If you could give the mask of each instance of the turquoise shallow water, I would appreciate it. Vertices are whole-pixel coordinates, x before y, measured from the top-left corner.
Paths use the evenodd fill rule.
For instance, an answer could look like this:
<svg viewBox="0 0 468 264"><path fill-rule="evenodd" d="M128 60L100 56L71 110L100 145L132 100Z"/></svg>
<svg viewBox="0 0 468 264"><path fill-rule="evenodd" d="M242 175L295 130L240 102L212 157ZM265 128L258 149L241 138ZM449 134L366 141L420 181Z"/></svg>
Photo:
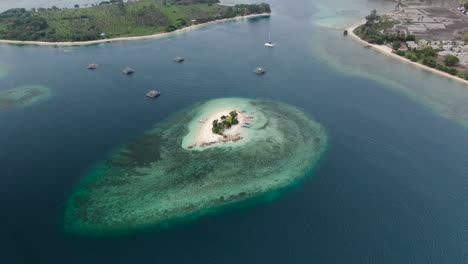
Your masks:
<svg viewBox="0 0 468 264"><path fill-rule="evenodd" d="M52 96L51 90L47 87L39 85L29 85L27 86L23 86L17 87L13 89L2 91L0 93L0 111L4 111L26 107L32 106L38 103L40 103L46 100Z"/></svg>
<svg viewBox="0 0 468 264"><path fill-rule="evenodd" d="M270 192L279 191L308 175L326 147L326 135L324 129L300 111L290 106L274 102L239 98L214 99L194 106L155 126L144 135L120 148L110 155L95 168L78 188L70 199L65 216L65 229L76 234L110 233L114 235L118 232L168 225L181 218L192 217L213 209L260 196ZM182 147L183 138L189 133L189 121L198 120L199 114L220 106L244 106L255 110L255 116L263 115L264 120L250 128L252 135L242 145L219 146L202 149L187 149Z"/></svg>
<svg viewBox="0 0 468 264"><path fill-rule="evenodd" d="M378 1L289 1L273 0L274 15L269 19L245 20L220 24L162 39L67 48L0 45L0 63L8 66L8 74L0 80L2 91L25 85L45 85L55 94L40 104L0 114L0 209L4 214L0 221L0 259L2 263L122 263L135 262L192 263L465 263L468 256L466 245L468 148L464 99L467 95L465 86L387 58L342 36L343 21L359 20L368 10L383 5ZM138 140L146 131L197 102L222 97L240 97L272 100L288 104L311 116L327 130L328 149L312 173L288 192L265 203L236 207L218 214L209 213L187 224L158 233L148 231L128 236L99 239L71 236L63 232L62 218L68 197L98 161L126 142ZM151 89L162 91L161 97L152 101L144 96ZM263 47L269 33L277 45L273 50ZM254 75L252 70L260 65L269 70L264 76ZM123 76L120 71L127 66L137 69L133 76ZM101 65L97 71L88 71L84 67L93 61ZM188 58L183 64L175 64L172 60L176 55Z"/></svg>
<svg viewBox="0 0 468 264"><path fill-rule="evenodd" d="M2 64L0 64L0 78L4 78L8 73L8 65Z"/></svg>

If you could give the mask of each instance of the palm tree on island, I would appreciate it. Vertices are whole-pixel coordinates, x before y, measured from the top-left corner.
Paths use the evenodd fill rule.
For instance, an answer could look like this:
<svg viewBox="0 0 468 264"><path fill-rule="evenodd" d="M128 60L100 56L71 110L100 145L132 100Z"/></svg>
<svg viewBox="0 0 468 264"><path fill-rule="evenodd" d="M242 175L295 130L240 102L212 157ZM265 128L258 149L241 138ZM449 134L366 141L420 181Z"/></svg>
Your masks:
<svg viewBox="0 0 468 264"><path fill-rule="evenodd" d="M231 111L228 116L221 116L221 122L217 119L213 120L213 123L212 132L216 134L223 135L223 132L227 129L231 128L232 125L236 125L239 124L239 120L237 119L238 113L235 111Z"/></svg>

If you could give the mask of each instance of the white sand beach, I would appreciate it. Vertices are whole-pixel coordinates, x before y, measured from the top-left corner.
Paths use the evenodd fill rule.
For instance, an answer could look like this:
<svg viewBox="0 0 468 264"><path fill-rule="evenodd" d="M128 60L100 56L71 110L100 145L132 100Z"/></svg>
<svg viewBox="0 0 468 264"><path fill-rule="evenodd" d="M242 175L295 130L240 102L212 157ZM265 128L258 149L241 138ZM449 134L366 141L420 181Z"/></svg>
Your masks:
<svg viewBox="0 0 468 264"><path fill-rule="evenodd" d="M354 34L354 30L360 25L364 24L366 22L361 20L361 22L348 28L348 35L352 36L353 38L357 40L365 46L368 46L386 55L398 60L415 66L428 71L435 73L454 80L461 82L468 85L468 81L456 76L450 74L427 66L410 60L393 53L391 48L385 45L378 45L369 43L358 36Z"/></svg>
<svg viewBox="0 0 468 264"><path fill-rule="evenodd" d="M187 27L170 32L159 33L151 35L138 36L130 37L122 37L106 39L95 40L89 41L84 41L56 42L34 41L1 40L0 39L0 43L8 44L25 45L35 45L58 46L77 46L90 45L102 43L115 42L119 41L140 40L158 38L176 34L191 30L208 25L249 18L262 17L270 16L272 14L266 13L260 14L255 14L243 16L239 16L231 18L225 19L216 20Z"/></svg>
<svg viewBox="0 0 468 264"><path fill-rule="evenodd" d="M217 144L232 144L242 140L247 137L248 129L241 127L246 122L248 122L246 118L250 115L246 113L240 113L241 110L234 107L224 107L222 108L218 108L211 112L206 116L201 117L198 121L198 125L193 132L187 142L187 147L191 148L196 147L203 147L212 145ZM238 115L239 124L233 125L230 129L226 129L223 134L224 136L219 135L212 132L213 121L217 119L220 120L222 115L228 116L231 111L237 111Z"/></svg>

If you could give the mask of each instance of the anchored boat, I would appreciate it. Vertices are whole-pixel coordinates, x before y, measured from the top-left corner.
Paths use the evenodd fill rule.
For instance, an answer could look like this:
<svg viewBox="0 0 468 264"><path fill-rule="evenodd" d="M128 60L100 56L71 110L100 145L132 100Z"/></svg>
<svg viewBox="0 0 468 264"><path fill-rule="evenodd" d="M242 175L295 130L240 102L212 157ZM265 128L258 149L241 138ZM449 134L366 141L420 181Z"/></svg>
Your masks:
<svg viewBox="0 0 468 264"><path fill-rule="evenodd" d="M154 98L159 96L160 94L161 93L155 90L153 90L149 91L146 95L147 97Z"/></svg>
<svg viewBox="0 0 468 264"><path fill-rule="evenodd" d="M98 68L100 66L97 64L89 64L87 67L87 69L89 69L93 70Z"/></svg>
<svg viewBox="0 0 468 264"><path fill-rule="evenodd" d="M121 72L126 75L130 75L134 73L135 71L134 69L127 67Z"/></svg>
<svg viewBox="0 0 468 264"><path fill-rule="evenodd" d="M272 47L276 46L276 43L271 42L270 37L270 31L268 34L268 40L264 45L268 47Z"/></svg>
<svg viewBox="0 0 468 264"><path fill-rule="evenodd" d="M257 68L253 71L258 75L262 75L266 73L268 71L264 68L260 67Z"/></svg>

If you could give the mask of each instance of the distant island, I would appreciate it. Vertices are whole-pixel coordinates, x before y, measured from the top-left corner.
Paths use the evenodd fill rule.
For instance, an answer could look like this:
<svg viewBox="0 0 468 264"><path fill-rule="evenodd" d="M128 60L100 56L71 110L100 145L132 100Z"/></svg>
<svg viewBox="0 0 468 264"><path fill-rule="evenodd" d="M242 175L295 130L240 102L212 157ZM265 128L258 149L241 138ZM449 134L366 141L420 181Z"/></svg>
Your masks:
<svg viewBox="0 0 468 264"><path fill-rule="evenodd" d="M403 4L399 2L394 11L383 15L374 10L366 17L365 23L346 29L344 35L350 35L360 40L367 48L371 47L393 57L407 62L419 67L450 78L467 83L468 77L468 4L461 5L457 3L449 7L433 5L425 6Z"/></svg>
<svg viewBox="0 0 468 264"><path fill-rule="evenodd" d="M271 13L270 5L265 3L257 4L242 4L231 6L219 4L219 0L142 0L125 2L121 0L111 0L102 2L86 7L81 7L77 5L73 8L59 8L55 7L47 8L33 8L29 10L18 8L8 10L0 14L0 39L4 40L19 41L58 42L75 42L107 40L116 38L144 36L173 31L195 25L223 19L228 19L237 17Z"/></svg>

